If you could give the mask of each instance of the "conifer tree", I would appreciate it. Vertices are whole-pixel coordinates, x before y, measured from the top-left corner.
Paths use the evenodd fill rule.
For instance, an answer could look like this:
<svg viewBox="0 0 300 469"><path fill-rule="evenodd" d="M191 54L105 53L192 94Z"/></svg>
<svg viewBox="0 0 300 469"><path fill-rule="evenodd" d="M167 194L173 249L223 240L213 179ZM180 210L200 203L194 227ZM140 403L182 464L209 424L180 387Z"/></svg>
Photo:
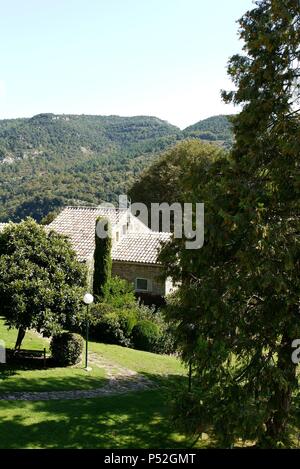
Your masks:
<svg viewBox="0 0 300 469"><path fill-rule="evenodd" d="M93 282L93 292L96 299L103 297L103 290L106 284L111 278L112 265L111 252L112 243L111 234L111 229L110 224L108 219L100 217L96 220L95 235L94 267Z"/></svg>

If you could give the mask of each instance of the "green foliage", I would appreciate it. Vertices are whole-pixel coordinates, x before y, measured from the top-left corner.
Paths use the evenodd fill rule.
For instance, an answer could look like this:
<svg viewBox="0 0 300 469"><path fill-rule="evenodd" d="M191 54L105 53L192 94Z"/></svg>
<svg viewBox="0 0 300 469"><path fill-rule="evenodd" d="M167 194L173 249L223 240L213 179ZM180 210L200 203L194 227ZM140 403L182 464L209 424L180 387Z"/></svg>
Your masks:
<svg viewBox="0 0 300 469"><path fill-rule="evenodd" d="M64 237L53 232L47 234L44 229L31 219L27 219L19 224L9 224L0 234L0 284L1 312L5 317L8 325L20 328L33 328L48 335L59 332L62 327L66 327L77 321L79 313L82 308L81 302L86 278L85 268L77 260L76 255L70 244Z"/></svg>
<svg viewBox="0 0 300 469"><path fill-rule="evenodd" d="M129 309L123 309L119 311L118 318L120 326L120 327L124 333L125 336L131 338L132 331L138 320L138 309L136 308Z"/></svg>
<svg viewBox="0 0 300 469"><path fill-rule="evenodd" d="M166 202L170 204L177 202L181 203L188 202L192 202L192 189L190 181L196 177L201 177L204 183L206 180L204 176L208 171L214 161L224 157L225 153L223 149L209 143L196 140L190 140L179 143L167 151L152 165L142 174L140 178L132 187L129 192L132 202L142 202L146 204L148 208L148 213L151 213L151 203L159 203ZM187 197L186 191L191 190L191 195ZM183 182L185 186L183 189Z"/></svg>
<svg viewBox="0 0 300 469"><path fill-rule="evenodd" d="M300 336L299 313L300 279L299 210L299 147L300 129L299 112L295 106L299 92L299 28L300 8L298 0L259 0L252 11L246 13L240 21L240 33L245 42L245 56L235 55L230 60L228 70L238 90L222 94L226 100L243 106L243 111L233 119L235 138L232 153L226 157L217 159L203 171L188 171L180 177L181 191L186 200L205 203L205 246L199 251L185 249L184 240L174 239L163 251L161 257L167 275L182 283L169 303L168 314L170 322L176 326L177 341L181 347L183 359L193 367L193 395L179 396L177 414L190 432L211 431L221 446L231 446L238 438L255 441L261 446L290 446L288 435L294 396L298 387L296 368L291 359L291 341Z"/></svg>
<svg viewBox="0 0 300 469"><path fill-rule="evenodd" d="M126 193L142 171L155 159L158 154L173 145L179 140L185 139L190 134L154 117L134 117L67 115L41 114L29 119L0 120L0 221L18 221L29 215L39 221L51 211L56 211L66 205L95 205L104 201L117 203L117 195ZM212 130L204 126L201 133Z"/></svg>
<svg viewBox="0 0 300 469"><path fill-rule="evenodd" d="M91 325L90 329L91 337L98 341L111 344L116 344L128 347L135 347L133 339L133 330L137 323L142 322L151 323L154 329L160 331L156 336L156 340L148 344L146 349L156 353L174 353L175 347L172 328L165 321L162 313L154 309L138 303L134 293L132 285L124 280L117 277L112 277L106 284L103 290L103 295L98 303L91 305Z"/></svg>
<svg viewBox="0 0 300 469"><path fill-rule="evenodd" d="M96 219L95 240L94 262L93 283L93 292L96 300L103 296L103 288L105 288L106 283L110 280L111 276L112 267L111 250L112 245L111 230L110 224L108 220L102 217ZM100 237L102 231L102 233L106 232L106 237Z"/></svg>
<svg viewBox="0 0 300 469"><path fill-rule="evenodd" d="M136 300L134 292L133 285L128 282L124 279L119 278L118 276L114 276L107 280L103 288L103 294L104 300L110 304L114 307L125 307L136 306Z"/></svg>
<svg viewBox="0 0 300 469"><path fill-rule="evenodd" d="M125 280L115 277L110 277L105 284L99 302L91 306L91 335L95 340L107 343L127 346L131 345L130 337L132 329L138 320L138 306L132 286Z"/></svg>
<svg viewBox="0 0 300 469"><path fill-rule="evenodd" d="M149 321L157 325L159 329L159 335L157 339L153 345L152 351L159 354L171 354L175 353L177 349L176 336L176 329L173 325L166 321L165 314L165 309L158 310L157 311L155 307L153 308L140 304L138 312L138 317L140 321Z"/></svg>
<svg viewBox="0 0 300 469"><path fill-rule="evenodd" d="M50 347L52 358L57 365L63 366L67 366L74 365L80 362L83 349L84 342L82 338L79 334L64 332L53 336Z"/></svg>
<svg viewBox="0 0 300 469"><path fill-rule="evenodd" d="M156 154L173 144L181 137L180 129L153 117L134 117L67 115L41 114L29 119L0 120L0 197L1 201L0 214L0 221L18 221L29 215L39 221L50 211L54 211L65 205L94 205L104 201L116 202L119 194L126 193L129 186L138 174Z"/></svg>
<svg viewBox="0 0 300 469"><path fill-rule="evenodd" d="M132 333L132 337L133 343L135 348L139 350L150 351L154 351L157 345L161 338L161 332L159 326L153 322L148 320L140 320L133 328Z"/></svg>
<svg viewBox="0 0 300 469"><path fill-rule="evenodd" d="M186 137L197 137L203 140L207 140L221 144L227 148L231 147L233 143L233 132L231 120L231 116L221 115L213 116L206 119L202 120L197 123L186 128L183 132Z"/></svg>
<svg viewBox="0 0 300 469"><path fill-rule="evenodd" d="M57 217L58 213L57 211L51 211L40 220L40 224L46 226L52 222Z"/></svg>
<svg viewBox="0 0 300 469"><path fill-rule="evenodd" d="M130 338L132 329L137 321L137 313L136 309L122 308L115 308L106 303L99 303L92 306L91 311L92 318L90 330L91 337L96 340L101 342L126 346L130 346L131 342Z"/></svg>

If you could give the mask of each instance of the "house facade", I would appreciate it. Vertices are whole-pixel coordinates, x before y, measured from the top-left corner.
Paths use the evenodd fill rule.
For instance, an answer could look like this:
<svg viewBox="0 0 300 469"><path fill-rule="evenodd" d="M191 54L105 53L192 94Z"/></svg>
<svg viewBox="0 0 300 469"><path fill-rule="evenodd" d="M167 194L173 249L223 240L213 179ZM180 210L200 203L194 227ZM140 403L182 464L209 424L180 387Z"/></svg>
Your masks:
<svg viewBox="0 0 300 469"><path fill-rule="evenodd" d="M132 284L136 293L141 296L148 297L164 297L174 289L170 279L165 280L161 279L162 267L158 260L158 254L162 244L170 239L171 234L152 231L128 210L124 208L102 207L70 207L65 208L48 226L47 230L53 230L68 237L80 261L92 264L95 246L95 225L98 217L104 217L108 219L111 225L112 239L112 274L124 279Z"/></svg>

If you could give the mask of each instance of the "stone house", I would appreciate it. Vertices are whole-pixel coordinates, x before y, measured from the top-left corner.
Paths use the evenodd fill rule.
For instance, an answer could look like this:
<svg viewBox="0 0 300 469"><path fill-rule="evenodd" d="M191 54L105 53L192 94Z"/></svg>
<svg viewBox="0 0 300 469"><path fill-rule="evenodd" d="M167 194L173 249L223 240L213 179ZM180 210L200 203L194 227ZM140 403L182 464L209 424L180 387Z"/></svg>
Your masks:
<svg viewBox="0 0 300 469"><path fill-rule="evenodd" d="M136 293L140 296L152 299L166 296L173 288L171 280L163 281L160 277L162 270L157 258L161 243L166 241L171 237L170 233L152 231L128 210L124 208L102 207L70 207L65 208L48 226L48 230L50 229L67 236L77 254L79 260L83 262L92 263L95 245L95 225L97 217L106 217L110 222L112 234L112 274L125 279L133 285Z"/></svg>

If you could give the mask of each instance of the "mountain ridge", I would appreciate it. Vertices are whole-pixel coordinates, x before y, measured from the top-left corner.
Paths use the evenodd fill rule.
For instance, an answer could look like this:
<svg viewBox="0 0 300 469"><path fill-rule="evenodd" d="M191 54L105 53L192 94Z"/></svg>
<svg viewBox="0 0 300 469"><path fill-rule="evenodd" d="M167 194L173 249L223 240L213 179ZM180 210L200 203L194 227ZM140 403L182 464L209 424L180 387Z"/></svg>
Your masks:
<svg viewBox="0 0 300 469"><path fill-rule="evenodd" d="M183 130L155 116L132 116L134 117L41 113L28 118L6 119L0 120L0 221L17 221L27 216L32 216L39 221L50 211L57 210L65 204L97 204L103 201L115 202L118 195L126 192L142 171L163 151L178 141L188 138L199 138L226 146L230 145L231 140L225 141L227 129L222 132L223 121L215 124L212 116L204 129L201 121ZM221 125L219 134L213 134L212 129Z"/></svg>

